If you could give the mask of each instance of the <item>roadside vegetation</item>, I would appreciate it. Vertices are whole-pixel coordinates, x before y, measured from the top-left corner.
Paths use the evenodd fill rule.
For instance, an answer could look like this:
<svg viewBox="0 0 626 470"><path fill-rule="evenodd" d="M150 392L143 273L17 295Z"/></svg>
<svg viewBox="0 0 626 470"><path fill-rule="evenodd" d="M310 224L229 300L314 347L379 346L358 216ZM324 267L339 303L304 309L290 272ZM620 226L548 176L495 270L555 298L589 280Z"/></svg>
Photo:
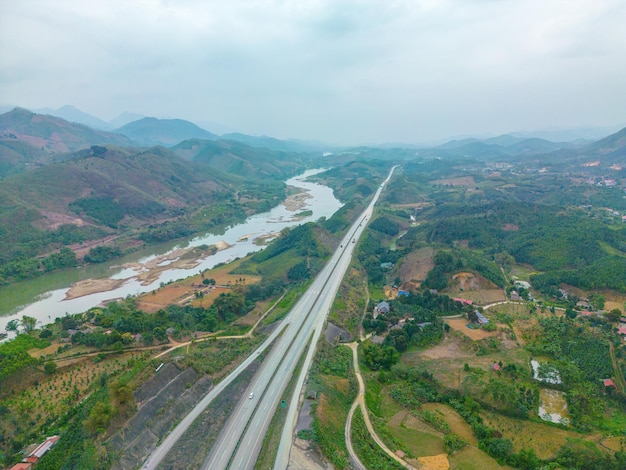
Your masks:
<svg viewBox="0 0 626 470"><path fill-rule="evenodd" d="M599 201L622 209L622 196L608 188L585 189L560 175L530 177L511 171L492 176L477 163L424 160L415 165L407 164L389 185L365 235L358 245L353 270L346 276L330 316L357 337L359 331L373 336L360 344L359 355L366 384L366 403L372 420L388 446L413 465L449 465L453 468L596 468L619 469L626 467L626 397L623 386L626 349L617 329L626 299L624 294L626 229L593 205ZM354 433L353 443L372 468L393 468L394 463L378 463L380 449L371 450L370 435ZM342 403L335 400L333 413L323 406L324 416L342 413ZM317 375L322 390L334 381ZM320 446L330 460L338 451ZM366 309L358 307L357 299L364 303L368 293L370 299ZM340 469L348 464L332 461ZM322 391L321 403L328 404Z"/></svg>

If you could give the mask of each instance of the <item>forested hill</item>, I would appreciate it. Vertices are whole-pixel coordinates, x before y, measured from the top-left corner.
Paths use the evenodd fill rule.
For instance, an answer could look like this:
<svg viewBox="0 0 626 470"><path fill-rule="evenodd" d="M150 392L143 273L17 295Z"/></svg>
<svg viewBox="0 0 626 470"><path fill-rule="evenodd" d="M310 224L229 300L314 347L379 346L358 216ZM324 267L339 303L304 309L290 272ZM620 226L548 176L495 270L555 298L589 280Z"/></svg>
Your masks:
<svg viewBox="0 0 626 470"><path fill-rule="evenodd" d="M146 117L139 120L131 122L114 131L126 136L138 143L140 145L150 146L154 145L173 146L184 140L194 138L209 140L219 139L217 136L199 127L192 122L180 119L159 119L152 117Z"/></svg>
<svg viewBox="0 0 626 470"><path fill-rule="evenodd" d="M240 142L226 140L210 141L198 139L191 139L182 142L172 148L176 154L201 166L222 172L247 178L271 178L291 176L299 172L305 168L304 161L306 157L297 153L272 150L265 148L254 148Z"/></svg>
<svg viewBox="0 0 626 470"><path fill-rule="evenodd" d="M11 111L0 115L0 176L21 171L33 165L45 165L59 158L59 154L70 152L96 145L112 144L122 146L132 145L128 138L118 134L96 130L84 125L72 123L60 118L48 115L36 114L21 108L16 108Z"/></svg>
<svg viewBox="0 0 626 470"><path fill-rule="evenodd" d="M252 213L268 209L286 196L280 174L272 175L251 174L243 178L240 173L231 174L181 159L168 149L161 147L147 149L94 146L65 156L63 163L54 163L4 178L0 191L0 277L0 283L29 277L42 268L41 258L62 247L108 236L116 236L115 246L123 249L141 242L163 241L209 229L217 225L232 223Z"/></svg>

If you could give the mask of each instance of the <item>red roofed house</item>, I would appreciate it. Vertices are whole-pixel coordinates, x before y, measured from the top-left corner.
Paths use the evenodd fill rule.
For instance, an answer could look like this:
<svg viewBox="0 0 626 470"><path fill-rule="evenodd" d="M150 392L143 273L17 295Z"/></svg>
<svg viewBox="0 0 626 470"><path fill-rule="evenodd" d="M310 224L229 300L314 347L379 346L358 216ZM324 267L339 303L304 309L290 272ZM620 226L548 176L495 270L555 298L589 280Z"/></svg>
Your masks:
<svg viewBox="0 0 626 470"><path fill-rule="evenodd" d="M24 462L31 463L35 463L49 450L54 446L59 439L59 435L55 436L52 436L48 438L41 444L35 448L35 450L30 453L24 460Z"/></svg>
<svg viewBox="0 0 626 470"><path fill-rule="evenodd" d="M474 303L472 302L474 301L460 298L452 298L453 301L459 302L465 305L471 305Z"/></svg>
<svg viewBox="0 0 626 470"><path fill-rule="evenodd" d="M616 390L617 388L617 387L615 383L612 379L608 378L610 379L604 379L604 381L603 382L605 387L614 387Z"/></svg>
<svg viewBox="0 0 626 470"><path fill-rule="evenodd" d="M495 371L499 371L501 367L500 367L499 363L495 363L492 365L492 369Z"/></svg>
<svg viewBox="0 0 626 470"><path fill-rule="evenodd" d="M8 470L31 470L32 468L32 464L30 463L20 463L16 464Z"/></svg>
<svg viewBox="0 0 626 470"><path fill-rule="evenodd" d="M626 335L626 327L622 327L624 326L618 328L618 334L622 335Z"/></svg>

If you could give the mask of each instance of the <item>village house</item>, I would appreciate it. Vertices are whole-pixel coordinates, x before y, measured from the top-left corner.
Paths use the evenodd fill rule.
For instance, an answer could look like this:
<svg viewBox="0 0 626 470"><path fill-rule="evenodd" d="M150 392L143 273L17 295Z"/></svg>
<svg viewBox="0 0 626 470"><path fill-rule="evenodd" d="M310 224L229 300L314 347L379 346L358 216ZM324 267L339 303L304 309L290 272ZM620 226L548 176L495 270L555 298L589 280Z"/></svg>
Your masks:
<svg viewBox="0 0 626 470"><path fill-rule="evenodd" d="M47 438L44 442L38 445L34 450L29 453L23 461L26 463L34 464L38 462L41 457L46 453L56 444L59 439L59 435L55 435Z"/></svg>
<svg viewBox="0 0 626 470"><path fill-rule="evenodd" d="M522 300L519 294L515 291L511 291L510 296L511 301L518 301Z"/></svg>
<svg viewBox="0 0 626 470"><path fill-rule="evenodd" d="M477 315L478 321L477 319L478 324L483 325L489 324L489 319L486 318L483 314L478 311L475 311L476 317Z"/></svg>
<svg viewBox="0 0 626 470"><path fill-rule="evenodd" d="M380 314L385 314L389 313L390 309L389 305L386 301L382 301L376 306L374 314L374 318L375 318Z"/></svg>
<svg viewBox="0 0 626 470"><path fill-rule="evenodd" d="M8 470L32 470L34 464L23 462L14 465Z"/></svg>
<svg viewBox="0 0 626 470"><path fill-rule="evenodd" d="M460 298L454 298L453 296L452 300L458 302L462 303L464 305L468 305L468 306L473 304L473 301L471 300Z"/></svg>
<svg viewBox="0 0 626 470"><path fill-rule="evenodd" d="M375 344L382 345L384 342L384 338L380 336L376 335L373 335L371 338L371 342Z"/></svg>

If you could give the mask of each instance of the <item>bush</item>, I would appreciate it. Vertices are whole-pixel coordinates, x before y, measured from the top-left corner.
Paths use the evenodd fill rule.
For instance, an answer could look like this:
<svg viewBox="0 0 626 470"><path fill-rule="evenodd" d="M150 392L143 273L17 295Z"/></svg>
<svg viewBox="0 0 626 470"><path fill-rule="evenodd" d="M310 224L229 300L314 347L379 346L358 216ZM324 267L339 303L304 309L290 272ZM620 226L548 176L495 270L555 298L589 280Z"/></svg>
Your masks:
<svg viewBox="0 0 626 470"><path fill-rule="evenodd" d="M458 451L462 449L469 444L463 440L458 436L453 433L449 432L444 435L444 443L445 449L448 454L453 455Z"/></svg>
<svg viewBox="0 0 626 470"><path fill-rule="evenodd" d="M51 361L49 361L44 364L44 372L49 375L54 373L57 369L57 365L53 362Z"/></svg>

